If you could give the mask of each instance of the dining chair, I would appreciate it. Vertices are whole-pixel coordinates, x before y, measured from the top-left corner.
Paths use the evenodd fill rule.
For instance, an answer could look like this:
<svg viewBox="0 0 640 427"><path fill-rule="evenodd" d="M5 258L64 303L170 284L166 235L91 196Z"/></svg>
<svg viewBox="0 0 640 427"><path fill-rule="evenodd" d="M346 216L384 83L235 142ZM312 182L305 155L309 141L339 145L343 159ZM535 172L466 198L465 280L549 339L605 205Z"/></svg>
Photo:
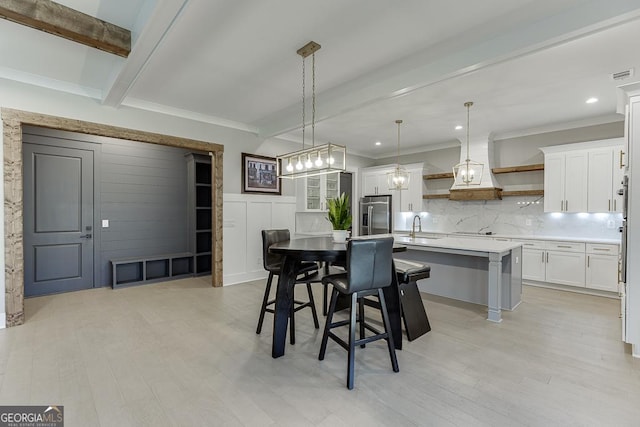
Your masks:
<svg viewBox="0 0 640 427"><path fill-rule="evenodd" d="M322 282L333 286L330 305L326 321L319 354L319 360L324 360L327 347L328 337L348 351L347 388L353 390L354 382L355 348L380 339L386 339L393 372L399 371L395 350L383 289L391 285L393 271L392 266L393 237L349 241L347 245L346 272L323 277ZM383 322L384 332L378 330L366 322L363 312L362 298L371 296L378 297ZM333 322L333 318L339 294L348 296L350 300L349 320ZM349 325L349 336L348 343L333 333L331 329ZM356 325L360 322L360 339L356 340ZM371 331L374 335L366 337L365 330Z"/></svg>
<svg viewBox="0 0 640 427"><path fill-rule="evenodd" d="M273 254L269 252L269 247L276 243L290 240L290 233L288 229L276 229L272 230L262 230L263 268L269 272L260 312L256 333L260 334L262 329L265 313L274 313L274 309L269 307L275 304L275 299L269 300L270 293L274 276L278 276L281 272L283 260L283 256L278 254ZM295 313L307 307L311 309L315 329L319 329L319 325L311 285L314 277L318 275L318 265L314 262L302 262L300 266L298 278L296 280L296 284L305 283L307 290L309 301L301 301L293 298L289 315L290 321L290 343L295 345Z"/></svg>

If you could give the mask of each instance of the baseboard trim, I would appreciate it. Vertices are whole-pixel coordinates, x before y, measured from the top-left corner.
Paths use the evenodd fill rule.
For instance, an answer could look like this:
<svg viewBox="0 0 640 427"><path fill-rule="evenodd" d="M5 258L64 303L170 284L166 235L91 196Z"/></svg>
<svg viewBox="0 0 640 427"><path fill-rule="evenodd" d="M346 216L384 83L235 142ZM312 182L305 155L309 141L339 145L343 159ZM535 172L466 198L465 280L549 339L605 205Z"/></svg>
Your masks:
<svg viewBox="0 0 640 427"><path fill-rule="evenodd" d="M232 285L260 279L266 279L268 275L265 271L260 271L256 272L248 272L226 275L223 278L223 286Z"/></svg>
<svg viewBox="0 0 640 427"><path fill-rule="evenodd" d="M523 280L522 284L530 286L545 288L563 291L584 294L589 295L609 298L614 299L619 299L619 296L617 292L599 291L599 290L577 287L569 286L558 284L554 284L546 282L539 282L527 280Z"/></svg>

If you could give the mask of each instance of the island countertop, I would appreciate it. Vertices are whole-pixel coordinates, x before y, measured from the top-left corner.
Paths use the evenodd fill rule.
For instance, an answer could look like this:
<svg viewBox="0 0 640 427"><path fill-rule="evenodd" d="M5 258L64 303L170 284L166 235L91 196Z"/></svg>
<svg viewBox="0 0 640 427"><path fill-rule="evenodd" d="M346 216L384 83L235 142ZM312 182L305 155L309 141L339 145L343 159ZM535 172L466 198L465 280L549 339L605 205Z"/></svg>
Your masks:
<svg viewBox="0 0 640 427"><path fill-rule="evenodd" d="M451 250L467 251L489 253L494 253L503 254L517 248L522 247L522 243L513 241L504 241L494 240L490 238L459 238L453 237L433 238L400 236L394 235L395 242L417 249L424 248L434 252L441 248L444 253Z"/></svg>

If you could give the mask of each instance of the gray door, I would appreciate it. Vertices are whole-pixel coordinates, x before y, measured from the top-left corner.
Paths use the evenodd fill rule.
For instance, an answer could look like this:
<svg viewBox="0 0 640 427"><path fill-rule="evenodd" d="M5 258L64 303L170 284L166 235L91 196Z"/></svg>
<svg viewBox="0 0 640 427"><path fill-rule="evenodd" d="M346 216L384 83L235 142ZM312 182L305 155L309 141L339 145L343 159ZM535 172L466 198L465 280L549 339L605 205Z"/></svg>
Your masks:
<svg viewBox="0 0 640 427"><path fill-rule="evenodd" d="M24 232L25 296L34 296L85 289L93 287L93 232L94 168L92 151L24 143L23 147L24 173Z"/></svg>

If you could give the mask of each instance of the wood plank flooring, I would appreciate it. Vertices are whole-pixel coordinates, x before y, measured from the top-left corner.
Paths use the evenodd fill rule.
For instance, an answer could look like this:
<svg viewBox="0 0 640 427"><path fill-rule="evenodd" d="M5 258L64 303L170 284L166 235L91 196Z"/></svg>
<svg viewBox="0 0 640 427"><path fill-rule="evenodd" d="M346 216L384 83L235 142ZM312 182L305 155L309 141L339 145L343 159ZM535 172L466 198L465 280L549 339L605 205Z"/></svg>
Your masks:
<svg viewBox="0 0 640 427"><path fill-rule="evenodd" d="M26 300L26 324L0 331L0 404L64 404L66 426L525 426L638 426L640 422L640 360L633 359L620 338L617 300L525 286L522 305L514 312L504 312L502 324L486 322L484 307L423 295L433 330L398 352L400 373L392 373L384 342L373 343L356 353L356 383L353 392L345 388L347 355L337 344L329 342L325 361L317 361L321 332L313 328L310 312L304 310L297 313L297 345L287 345L285 357L275 360L270 357L272 317L268 313L262 335L254 334L264 285L264 280L212 289L209 276L117 290L97 289ZM315 285L319 303L321 286Z"/></svg>

